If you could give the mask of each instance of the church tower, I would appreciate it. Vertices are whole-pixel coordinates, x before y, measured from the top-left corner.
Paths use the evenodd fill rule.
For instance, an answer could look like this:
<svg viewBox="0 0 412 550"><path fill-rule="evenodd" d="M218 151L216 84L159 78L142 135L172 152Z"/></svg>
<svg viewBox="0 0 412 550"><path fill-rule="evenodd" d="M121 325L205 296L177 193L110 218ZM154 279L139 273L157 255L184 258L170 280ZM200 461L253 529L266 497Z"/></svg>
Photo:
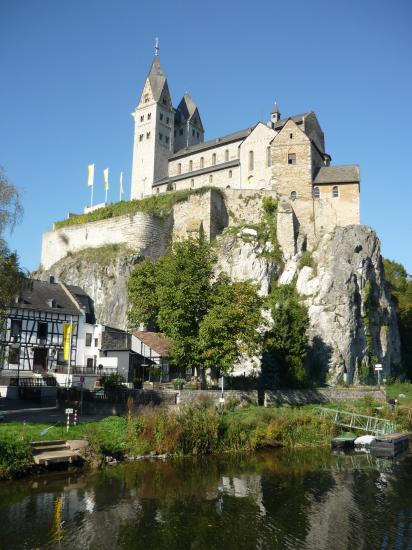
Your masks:
<svg viewBox="0 0 412 550"><path fill-rule="evenodd" d="M168 176L168 159L174 150L174 112L167 82L158 55L158 47L156 43L155 56L144 86L139 102L132 116L135 122L132 173L131 199L140 199L146 196L152 195L152 187L153 183Z"/></svg>

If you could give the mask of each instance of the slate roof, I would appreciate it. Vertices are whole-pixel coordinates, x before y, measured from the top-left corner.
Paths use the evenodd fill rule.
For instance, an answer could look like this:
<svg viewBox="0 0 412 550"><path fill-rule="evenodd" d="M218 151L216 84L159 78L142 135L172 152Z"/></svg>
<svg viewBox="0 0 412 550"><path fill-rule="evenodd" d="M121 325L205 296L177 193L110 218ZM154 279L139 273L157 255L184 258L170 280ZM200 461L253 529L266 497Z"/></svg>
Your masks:
<svg viewBox="0 0 412 550"><path fill-rule="evenodd" d="M20 294L13 307L21 309L28 309L47 312L60 313L72 315L79 315L80 311L69 297L60 284L36 280L27 280L24 290ZM56 307L52 307L50 303L53 299Z"/></svg>
<svg viewBox="0 0 412 550"><path fill-rule="evenodd" d="M148 76L154 99L156 102L160 100L161 94L163 90L166 80L163 69L160 63L158 56L155 56L151 67Z"/></svg>
<svg viewBox="0 0 412 550"><path fill-rule="evenodd" d="M166 357L170 356L171 350L171 341L167 337L160 333L147 331L136 331L132 333L145 344L155 351L162 357Z"/></svg>
<svg viewBox="0 0 412 550"><path fill-rule="evenodd" d="M127 351L131 350L131 334L119 329L112 328L106 326L104 331L102 333L102 345L101 347L102 351Z"/></svg>
<svg viewBox="0 0 412 550"><path fill-rule="evenodd" d="M343 165L337 166L321 167L317 173L312 184L316 185L321 184L341 183L345 183L360 182L360 171L358 165Z"/></svg>
<svg viewBox="0 0 412 550"><path fill-rule="evenodd" d="M305 112L305 113L282 119L275 123L273 127L276 130L280 130L286 123L289 119L293 121L297 124L302 124L303 122L304 117L310 114L310 112Z"/></svg>
<svg viewBox="0 0 412 550"><path fill-rule="evenodd" d="M182 149L178 151L169 157L169 161L170 160L188 155L193 153L223 145L237 141L243 140L245 138L250 134L253 128L248 128L243 130L229 134L225 136L211 140Z"/></svg>
<svg viewBox="0 0 412 550"><path fill-rule="evenodd" d="M223 163L208 166L202 169L195 170L190 172L186 172L172 177L166 177L156 181L153 183L152 187L156 187L160 185L163 185L169 182L173 182L196 177L197 176L206 174L210 173L214 173L218 171L227 169L241 165L239 159L235 159L230 161Z"/></svg>

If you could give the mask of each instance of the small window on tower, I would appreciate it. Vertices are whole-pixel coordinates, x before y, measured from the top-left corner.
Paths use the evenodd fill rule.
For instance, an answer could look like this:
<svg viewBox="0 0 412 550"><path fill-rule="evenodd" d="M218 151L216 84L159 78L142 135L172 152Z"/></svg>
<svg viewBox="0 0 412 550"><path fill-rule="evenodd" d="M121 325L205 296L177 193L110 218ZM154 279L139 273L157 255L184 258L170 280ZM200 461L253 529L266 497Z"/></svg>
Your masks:
<svg viewBox="0 0 412 550"><path fill-rule="evenodd" d="M200 135L198 131L197 133L197 137L199 140Z"/></svg>
<svg viewBox="0 0 412 550"><path fill-rule="evenodd" d="M162 141L163 141L163 134L161 133L159 133L159 140Z"/></svg>
<svg viewBox="0 0 412 550"><path fill-rule="evenodd" d="M169 124L170 119L168 118L170 117L166 117L166 124Z"/></svg>
<svg viewBox="0 0 412 550"><path fill-rule="evenodd" d="M179 135L181 135L182 137L183 133L183 129L181 129L183 128L179 129Z"/></svg>
<svg viewBox="0 0 412 550"><path fill-rule="evenodd" d="M213 175L209 175L209 183L212 183L213 181Z"/></svg>
<svg viewBox="0 0 412 550"><path fill-rule="evenodd" d="M290 139L293 139L293 133L290 133L290 137L289 135Z"/></svg>
<svg viewBox="0 0 412 550"><path fill-rule="evenodd" d="M212 158L212 165L216 165L216 153L213 153Z"/></svg>
<svg viewBox="0 0 412 550"><path fill-rule="evenodd" d="M148 113L147 118L149 121L151 118L151 113Z"/></svg>
<svg viewBox="0 0 412 550"><path fill-rule="evenodd" d="M143 139L144 135L142 134L140 134L139 137L139 141L143 141Z"/></svg>
<svg viewBox="0 0 412 550"><path fill-rule="evenodd" d="M149 139L151 134L151 132L147 132L146 135L146 139Z"/></svg>
<svg viewBox="0 0 412 550"><path fill-rule="evenodd" d="M169 142L169 136L165 136L165 141L167 145Z"/></svg>
<svg viewBox="0 0 412 550"><path fill-rule="evenodd" d="M140 120L142 123L144 120L144 115L141 115Z"/></svg>
<svg viewBox="0 0 412 550"><path fill-rule="evenodd" d="M296 200L297 196L297 192L296 191L292 191L290 194L290 198L292 201Z"/></svg>
<svg viewBox="0 0 412 550"><path fill-rule="evenodd" d="M294 153L289 153L288 156L288 164L291 165L295 165L296 163L296 154Z"/></svg>
<svg viewBox="0 0 412 550"><path fill-rule="evenodd" d="M144 97L144 102L147 103L149 102L149 94L145 94Z"/></svg>
<svg viewBox="0 0 412 550"><path fill-rule="evenodd" d="M193 169L193 162L191 159L189 162L189 171L192 171Z"/></svg>
<svg viewBox="0 0 412 550"><path fill-rule="evenodd" d="M225 162L228 162L229 160L229 151L227 148L225 151Z"/></svg>
<svg viewBox="0 0 412 550"><path fill-rule="evenodd" d="M332 191L332 197L334 198L338 198L339 196L339 190L338 186L333 186Z"/></svg>
<svg viewBox="0 0 412 550"><path fill-rule="evenodd" d="M165 104L166 106L167 102L166 98L163 98L163 104Z"/></svg>
<svg viewBox="0 0 412 550"><path fill-rule="evenodd" d="M204 157L201 157L200 160L200 168L203 169L204 167Z"/></svg>
<svg viewBox="0 0 412 550"><path fill-rule="evenodd" d="M162 122L163 119L163 113L160 113L159 118Z"/></svg>
<svg viewBox="0 0 412 550"><path fill-rule="evenodd" d="M313 198L318 199L320 198L320 191L319 187L315 186L313 189Z"/></svg>
<svg viewBox="0 0 412 550"><path fill-rule="evenodd" d="M228 176L230 177L228 178L232 178L232 170L229 170Z"/></svg>

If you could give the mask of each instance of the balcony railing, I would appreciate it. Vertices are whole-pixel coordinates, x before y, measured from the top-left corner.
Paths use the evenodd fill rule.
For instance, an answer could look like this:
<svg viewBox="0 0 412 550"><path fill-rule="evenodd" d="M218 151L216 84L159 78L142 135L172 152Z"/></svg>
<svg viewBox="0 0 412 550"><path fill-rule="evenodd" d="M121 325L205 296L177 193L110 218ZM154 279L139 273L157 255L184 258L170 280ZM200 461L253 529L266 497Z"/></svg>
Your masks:
<svg viewBox="0 0 412 550"><path fill-rule="evenodd" d="M117 371L117 367L105 367L101 368L101 369L97 367L79 366L70 367L66 366L59 366L53 369L54 372L62 374L82 375L86 375L101 376L116 373Z"/></svg>
<svg viewBox="0 0 412 550"><path fill-rule="evenodd" d="M0 382L4 382L5 385L16 387L52 387L56 386L56 379L52 376L48 376L46 377L18 377L2 378Z"/></svg>

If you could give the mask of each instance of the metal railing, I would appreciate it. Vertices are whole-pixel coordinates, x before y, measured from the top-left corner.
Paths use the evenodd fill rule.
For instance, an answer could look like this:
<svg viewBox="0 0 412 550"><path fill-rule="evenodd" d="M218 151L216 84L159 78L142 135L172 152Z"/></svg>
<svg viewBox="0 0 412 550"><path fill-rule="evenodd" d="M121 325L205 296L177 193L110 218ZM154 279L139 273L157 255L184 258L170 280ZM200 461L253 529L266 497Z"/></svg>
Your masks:
<svg viewBox="0 0 412 550"><path fill-rule="evenodd" d="M8 381L7 385L14 387L52 387L56 386L56 379L52 376L48 376L46 377L18 377L20 378L15 377L11 377L6 380Z"/></svg>
<svg viewBox="0 0 412 550"><path fill-rule="evenodd" d="M62 374L85 375L101 376L109 374L117 373L117 367L104 367L101 369L97 368L99 367L77 366L70 367L66 366L59 366L54 369L54 372Z"/></svg>
<svg viewBox="0 0 412 550"><path fill-rule="evenodd" d="M396 424L391 420L344 411L320 407L317 410L322 417L327 418L337 425L351 429L361 430L374 435L384 435L390 433L394 433L396 430Z"/></svg>

